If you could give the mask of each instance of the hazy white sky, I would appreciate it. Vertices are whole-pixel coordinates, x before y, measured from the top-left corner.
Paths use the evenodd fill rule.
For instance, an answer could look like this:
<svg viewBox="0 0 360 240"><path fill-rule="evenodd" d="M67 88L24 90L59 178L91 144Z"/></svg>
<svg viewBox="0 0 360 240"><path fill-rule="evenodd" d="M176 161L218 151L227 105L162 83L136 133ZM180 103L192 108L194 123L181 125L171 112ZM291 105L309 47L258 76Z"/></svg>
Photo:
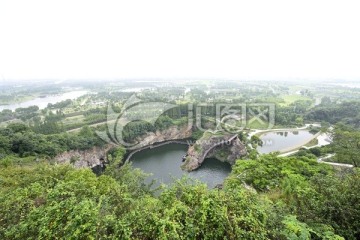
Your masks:
<svg viewBox="0 0 360 240"><path fill-rule="evenodd" d="M185 0L177 1L166 0L92 1L60 0L62 1L40 0L0 0L0 78L6 79L23 78L54 78L58 79L75 78L219 78L332 78L360 79L360 2L343 0L335 1L328 0L240 1Z"/></svg>

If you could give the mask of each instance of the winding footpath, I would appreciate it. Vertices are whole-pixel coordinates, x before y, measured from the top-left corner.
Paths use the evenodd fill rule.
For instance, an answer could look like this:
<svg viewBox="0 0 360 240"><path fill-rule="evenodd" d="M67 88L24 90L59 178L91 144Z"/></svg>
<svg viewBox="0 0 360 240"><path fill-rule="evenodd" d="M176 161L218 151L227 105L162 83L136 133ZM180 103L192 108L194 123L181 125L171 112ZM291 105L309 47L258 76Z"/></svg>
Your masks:
<svg viewBox="0 0 360 240"><path fill-rule="evenodd" d="M301 147L307 149L324 146L330 144L331 140L330 141L330 137L327 133L323 133L319 132L313 136L314 137L310 139L291 147L284 149L283 149L279 152L282 153L278 156L288 156L298 152ZM269 129L263 129L265 130L260 129L256 129L251 131L248 136L249 140L252 136L259 134L270 132L295 131L304 130L311 126L320 127L321 125L317 123L312 123L314 124L306 124L302 127L294 128L289 128ZM316 145L310 147L306 147L305 145L312 140L317 138L318 142Z"/></svg>
<svg viewBox="0 0 360 240"><path fill-rule="evenodd" d="M320 127L320 124L315 123L313 124L305 124L305 126L296 128L288 128L270 129L255 129L250 131L249 134L249 138L250 138L255 135L258 134L269 132L275 132L288 131L292 131L305 130L309 127L312 126L316 127Z"/></svg>
<svg viewBox="0 0 360 240"><path fill-rule="evenodd" d="M296 145L298 146L291 147L291 149L286 149L281 152L283 153L278 156L288 156L293 154L299 151L301 149L299 148L309 149L317 147L321 147L327 145L329 145L331 142L331 138L328 133L322 133L318 132L320 133L315 134L313 138L301 144ZM317 139L318 141L319 142L315 145L308 147L304 145L306 144L312 140L314 139ZM292 149L294 150L291 150Z"/></svg>
<svg viewBox="0 0 360 240"><path fill-rule="evenodd" d="M334 154L329 154L323 157L318 158L317 160L319 163L323 163L328 164L333 166L342 167L353 168L354 166L350 164L346 164L333 162L327 162L323 160L328 159L336 155Z"/></svg>

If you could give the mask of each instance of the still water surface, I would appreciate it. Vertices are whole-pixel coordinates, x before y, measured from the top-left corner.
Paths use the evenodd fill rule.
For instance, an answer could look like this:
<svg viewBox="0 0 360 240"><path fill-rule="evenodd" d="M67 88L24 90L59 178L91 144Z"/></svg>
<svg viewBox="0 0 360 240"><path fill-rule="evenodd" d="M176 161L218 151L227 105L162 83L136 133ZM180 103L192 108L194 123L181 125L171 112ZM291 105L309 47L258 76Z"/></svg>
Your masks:
<svg viewBox="0 0 360 240"><path fill-rule="evenodd" d="M262 147L258 147L258 151L263 154L272 152L277 151L287 151L301 146L305 144L311 140L311 139L315 136L308 131L304 130L299 130L301 131L287 131L271 132L265 133L260 136L260 138L263 142L263 146Z"/></svg>
<svg viewBox="0 0 360 240"><path fill-rule="evenodd" d="M184 175L186 175L193 179L199 180L207 184L209 188L213 188L218 184L223 183L224 179L227 177L231 170L230 164L221 162L215 159L206 159L200 168L189 173L185 171L181 170L182 158L186 153L188 146L180 144L170 144L151 149L147 149L134 154L131 159L133 167L142 169L144 172L154 174L147 179L147 183L153 179L157 180L156 186L161 183L170 184L175 180L180 178Z"/></svg>
<svg viewBox="0 0 360 240"><path fill-rule="evenodd" d="M31 106L37 106L40 108L38 109L43 109L47 107L48 103L49 103L53 104L64 100L71 99L75 99L87 93L87 91L82 91L78 90L80 91L72 91L57 95L51 95L41 98L40 97L27 101L19 103L12 104L6 105L0 105L0 111L4 110L5 109L14 110L17 108L25 108Z"/></svg>

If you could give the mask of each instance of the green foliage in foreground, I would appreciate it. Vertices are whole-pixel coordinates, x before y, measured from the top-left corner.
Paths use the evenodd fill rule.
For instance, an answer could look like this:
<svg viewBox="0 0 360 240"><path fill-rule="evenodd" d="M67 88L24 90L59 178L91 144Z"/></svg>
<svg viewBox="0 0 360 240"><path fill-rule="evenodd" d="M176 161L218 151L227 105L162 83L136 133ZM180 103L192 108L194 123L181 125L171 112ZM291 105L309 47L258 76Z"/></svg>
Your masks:
<svg viewBox="0 0 360 240"><path fill-rule="evenodd" d="M333 171L331 166L318 164L316 160L305 157L290 157L284 158L269 154L269 155L262 156L255 160L237 161L235 166L233 167L232 176L229 180L229 182L235 181L237 183L245 183L253 186L256 190L261 191L269 190L280 186L283 180L289 176L298 175L307 180L317 174L326 175Z"/></svg>
<svg viewBox="0 0 360 240"><path fill-rule="evenodd" d="M304 157L290 157L284 158L273 155L263 155L258 160L241 161L237 161L230 175L227 180L227 185L235 187L241 184L249 185L278 205L284 206L285 218L283 221L289 227L299 233L303 237L293 239L310 239L303 231L308 230L307 234L311 234L311 239L319 239L320 234L332 233L334 229L336 234L346 237L346 239L359 239L360 235L360 195L358 194L360 190L360 172L358 169L339 172L335 172L329 165L316 163L316 159ZM292 221L286 215L290 215L297 216L298 220Z"/></svg>
<svg viewBox="0 0 360 240"><path fill-rule="evenodd" d="M131 165L125 164L122 168L108 167L103 175L98 177L88 169L77 170L69 166L50 166L42 163L29 167L10 166L4 167L0 173L0 239L344 239L338 235L353 239L359 236L359 205L360 175L357 171L341 178L334 176L332 170L310 159L279 158L268 155L257 160L237 162L229 178L225 181L223 189L208 189L205 185L185 179L180 180L172 186L164 188L158 196L154 195L144 183L145 176L140 170L132 169ZM119 149L113 153L114 157L120 156L123 152ZM240 172L245 173L248 179L239 178ZM252 164L257 164L256 168L248 168ZM244 181L253 187L244 185Z"/></svg>
<svg viewBox="0 0 360 240"><path fill-rule="evenodd" d="M49 239L53 238L74 239L179 239L222 239L226 237L230 239L265 239L276 235L276 231L271 233L269 217L271 213L270 201L256 197L257 195L241 188L226 191L208 190L205 185L199 184L191 185L182 180L173 187L164 190L159 197L152 196L142 185L142 175L126 167L120 171L116 178L106 175L97 177L89 170L76 170L66 166L54 167L41 166L34 168L7 168L1 175L3 188L1 193L0 202L1 207L0 234L1 239Z"/></svg>

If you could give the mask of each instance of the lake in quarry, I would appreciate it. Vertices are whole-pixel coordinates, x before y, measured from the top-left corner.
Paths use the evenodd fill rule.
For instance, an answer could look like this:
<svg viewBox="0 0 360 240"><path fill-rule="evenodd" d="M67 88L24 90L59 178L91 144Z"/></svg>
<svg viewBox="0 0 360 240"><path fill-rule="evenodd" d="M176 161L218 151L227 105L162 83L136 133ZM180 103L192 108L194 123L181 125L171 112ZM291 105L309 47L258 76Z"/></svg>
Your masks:
<svg viewBox="0 0 360 240"><path fill-rule="evenodd" d="M313 134L306 130L299 130L297 131L282 131L270 132L262 134L260 138L263 142L263 146L258 148L258 153L264 154L276 151L286 152L301 146L305 144L315 137Z"/></svg>
<svg viewBox="0 0 360 240"><path fill-rule="evenodd" d="M181 168L182 163L182 157L186 154L188 147L187 145L177 144L174 143L150 149L146 149L134 154L130 159L134 168L140 168L146 173L152 173L152 176L148 177L147 182L149 182L153 179L157 180L156 187L161 183L170 184L184 175L186 175L193 179L196 179L207 184L209 188L214 188L217 184L221 184L231 171L231 167L230 164L222 162L216 159L211 158L204 161L201 167L194 171L190 172L183 171Z"/></svg>
<svg viewBox="0 0 360 240"><path fill-rule="evenodd" d="M148 183L155 179L158 182L154 185L157 186L161 183L170 184L185 175L193 179L198 180L207 184L209 188L212 188L219 184L223 183L224 179L228 176L231 171L231 165L213 158L205 159L201 167L194 171L190 172L183 171L181 168L182 163L182 157L186 154L188 147L187 145L173 143L150 149L146 149L136 153L130 159L134 168L139 168L146 173L152 173L152 176L148 177L147 181ZM259 153L263 154L275 151L288 151L305 144L315 137L314 135L305 130L300 130L298 131L280 131L264 133L260 137L263 141L263 146L258 148Z"/></svg>

